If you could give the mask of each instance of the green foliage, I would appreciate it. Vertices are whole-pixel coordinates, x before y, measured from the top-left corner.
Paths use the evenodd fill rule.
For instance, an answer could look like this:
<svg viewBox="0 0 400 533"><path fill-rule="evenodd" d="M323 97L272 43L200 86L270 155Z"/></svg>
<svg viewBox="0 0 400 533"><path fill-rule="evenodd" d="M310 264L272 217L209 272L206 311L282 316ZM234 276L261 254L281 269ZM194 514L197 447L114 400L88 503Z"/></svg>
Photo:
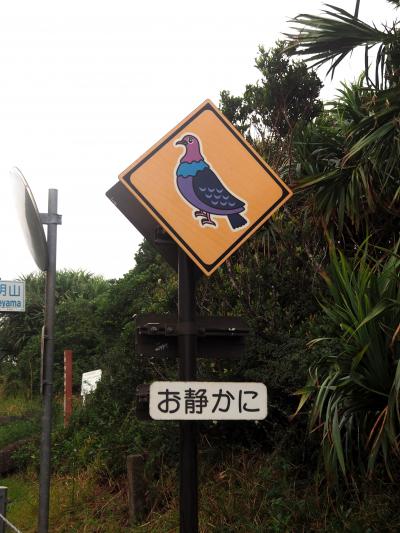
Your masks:
<svg viewBox="0 0 400 533"><path fill-rule="evenodd" d="M36 399L32 401L28 401L22 396L8 396L3 388L0 383L0 416L5 417L20 417L25 416L34 412L38 412L39 408L39 403Z"/></svg>
<svg viewBox="0 0 400 533"><path fill-rule="evenodd" d="M113 281L99 311L100 316L96 323L103 343L97 363L103 371L102 378L95 393L89 398L84 407L77 409L67 430L60 428L57 432L54 443L54 463L58 471L70 472L75 469L81 469L90 464L96 465L98 474L113 477L125 472L125 459L127 454L154 449L154 458L164 453L171 457L176 449L176 432L170 424L151 424L138 421L135 416L134 405L136 386L154 380L155 375L168 378L176 375L176 362L161 361L157 362L150 359L144 359L135 352L135 315L147 312L176 312L177 284L175 275L148 243L144 241L135 257L136 266L119 280Z"/></svg>
<svg viewBox="0 0 400 533"><path fill-rule="evenodd" d="M400 114L400 87L382 92L377 92L363 87L361 82L348 86L343 84L338 97L320 118L297 133L295 140L295 154L298 161L299 188L304 189L314 211L323 221L324 225L335 228L342 234L345 227L354 240L361 242L369 225L378 234L375 240L386 246L396 233L396 221L392 218L397 216L400 196L400 179L398 162L400 154L398 141L399 129L398 118Z"/></svg>
<svg viewBox="0 0 400 533"><path fill-rule="evenodd" d="M260 48L255 64L262 78L237 97L222 90L220 108L272 167L293 183L297 172L297 194L210 278L200 280L197 289L197 314L205 315L244 316L250 328L245 355L239 360L198 360L198 379L263 381L269 389L269 417L260 423L208 422L200 423L201 483L200 525L203 531L368 531L398 531L398 493L394 484L387 485L383 465L393 477L398 463L400 368L399 337L400 305L398 238L400 98L398 78L400 61L397 26L380 31L339 8L329 5L324 17L301 15L295 20L307 28L270 50ZM136 386L157 379L176 379L178 362L142 357L135 351L135 315L148 312L169 313L177 311L177 276L145 241L135 256L135 267L120 279L107 281L83 272L59 272L57 282L55 390L62 391L62 349L74 350L74 391L78 394L82 371L103 369L102 381L84 406L76 406L68 429L54 423L53 448L55 531L69 531L75 528L100 531L129 531L121 502L124 489L115 482L124 476L127 453L145 453L149 501L153 508L145 524L132 530L158 532L176 529L178 521L176 469L179 431L176 423L139 422L134 412ZM0 319L1 384L9 394L24 391L29 398L38 390L40 329L43 321L44 276L27 276L27 313ZM374 77L368 67L358 83L341 86L340 95L323 110L318 98L322 83L303 61L295 61L288 55L296 52L320 65L332 60L331 73L355 46L366 45L366 53L375 42L379 47ZM317 465L320 443L329 481L345 479L351 483L335 493L320 479ZM36 441L18 452L19 465L38 470L38 446ZM15 439L32 429L23 425L0 429L0 438ZM300 389L299 410L308 405L310 440L306 442L306 416L289 417L296 409L295 391ZM21 523L27 532L32 522L32 502ZM328 263L326 235L336 244ZM364 474L374 475L374 485L363 479ZM368 237L369 247L358 248Z"/></svg>
<svg viewBox="0 0 400 533"><path fill-rule="evenodd" d="M59 472L79 471L91 464L100 477L114 478L124 473L126 468L126 456L130 453L140 453L149 452L149 464L157 461L164 455L168 458L175 457L178 447L176 426L166 423L142 422L136 419L134 406L136 385L154 380L155 363L147 362L135 354L132 337L129 348L124 348L122 343L127 341L127 337L123 336L120 345L112 350L102 362L103 372L102 379L97 388L96 392L90 395L83 406L76 406L70 424L66 429L59 427L54 435L53 456L54 468Z"/></svg>
<svg viewBox="0 0 400 533"><path fill-rule="evenodd" d="M232 441L252 446L261 441L265 446L272 447L277 440L283 437L288 425L288 416L296 408L291 393L302 385L306 378L311 352L305 349L306 340L304 336L319 309L316 302L310 299L310 292L318 293L321 281L312 273L312 264L306 267L307 251L295 241L308 228L299 226L293 221L292 225L280 224L285 218L283 214L275 223L276 241L268 241L266 230L253 239L210 279L203 279L197 290L198 313L204 315L241 315L248 318L251 331L247 352L241 361L199 361L198 379L247 380L263 381L268 384L271 399L269 420L260 424L202 424L201 433L218 447L223 441L228 447ZM150 463L156 464L160 456L167 462L176 457L178 432L174 424L145 423L137 421L134 411L135 390L137 385L158 379L177 379L177 361L142 358L134 350L134 315L139 312L176 312L176 274L171 271L145 242L138 253L136 266L120 280L115 282L103 312L107 320L102 323L107 332L107 350L102 357L103 378L96 392L85 407L77 411L70 427L65 431L60 428L55 438L54 459L57 470L68 472L93 463L102 475L115 476L124 472L126 454L148 451ZM293 302L291 292L298 294L298 298Z"/></svg>
<svg viewBox="0 0 400 533"><path fill-rule="evenodd" d="M295 143L297 149L299 186L316 192L312 197L316 214L322 218L325 225L337 226L341 234L345 225L354 226L346 229L352 239L361 244L367 233L367 227L384 234L375 239L383 246L390 246L397 228L392 225L394 217L398 219L400 194L399 158L400 44L397 22L381 31L361 21L358 17L329 4L324 12L326 16L300 15L294 19L296 33L288 35L287 53L307 56L307 60L319 67L332 59L330 70L333 74L336 66L355 48L364 44L366 48L365 70L359 82L348 86L344 83L338 97L319 121L306 127L298 134ZM374 44L380 44L375 67L375 82L370 81L368 51ZM357 235L361 228L361 236Z"/></svg>
<svg viewBox="0 0 400 533"><path fill-rule="evenodd" d="M339 472L349 477L356 469L365 465L369 474L373 474L378 458L382 458L389 473L394 456L398 454L398 437L400 429L399 402L400 378L400 353L398 340L400 317L400 285L399 281L400 259L396 253L387 255L379 261L370 259L364 246L352 260L348 260L343 254L332 251L328 272L325 277L332 298L324 300L323 308L332 329L332 337L316 339L312 343L325 343L335 341L335 347L324 354L312 369L308 384L301 392L300 408L309 398L313 400L309 423L310 431L321 430L325 466L332 479L336 480Z"/></svg>
<svg viewBox="0 0 400 533"><path fill-rule="evenodd" d="M57 306L56 313L55 354L55 391L62 391L64 366L63 353L64 349L69 349L73 351L74 378L74 391L80 390L81 374L99 367L105 347L106 341L101 324L103 316L103 309L106 304L110 290L110 284L101 277L94 276L88 273L80 271L65 271L58 274L58 281L56 290Z"/></svg>
<svg viewBox="0 0 400 533"><path fill-rule="evenodd" d="M220 109L245 137L252 142L273 168L278 169L282 166L283 161L287 161L290 148L291 136L296 126L300 123L307 123L320 113L322 109L322 105L318 98L322 83L314 72L310 72L304 62L290 60L284 51L284 46L283 42L278 42L275 47L267 51L261 46L256 60L256 67L262 75L261 80L255 84L248 84L244 93L241 97L231 95L229 91L221 91Z"/></svg>
<svg viewBox="0 0 400 533"><path fill-rule="evenodd" d="M74 353L75 375L77 380L75 384L77 387L81 372L91 370L99 364L101 354L104 350L105 339L101 329L102 310L107 300L110 284L103 279L82 271L62 271L57 273L56 288L56 300L57 304L55 336L56 340L55 351L55 392L61 389L63 381L63 349L72 349ZM0 362L6 393L11 394L24 394L30 398L38 392L40 377L40 344L41 330L44 320L44 274L35 275L25 276L26 290L26 312L4 316L0 322L0 342L2 354Z"/></svg>
<svg viewBox="0 0 400 533"><path fill-rule="evenodd" d="M131 323L134 315L147 312L165 312L177 309L177 280L173 271L154 250L148 242L144 240L135 256L136 266L119 280L113 282L104 311L103 327L113 343L119 336L121 331L127 324Z"/></svg>
<svg viewBox="0 0 400 533"><path fill-rule="evenodd" d="M324 16L300 15L295 19L297 33L289 35L288 53L305 57L316 66L332 61L329 71L333 74L337 65L357 46L365 45L366 59L365 70L358 83L343 85L338 96L315 122L296 132L295 157L298 162L298 184L304 203L320 223L325 233L341 251L331 253L331 262L326 277L331 296L323 305L327 320L325 326L329 338L319 339L323 345L319 360L312 368L308 385L302 390L299 410L309 398L313 399L309 421L310 429L321 436L325 466L331 479L337 479L340 471L348 480L357 471L364 470L371 476L382 460L390 473L398 448L399 419L398 414L398 328L399 318L398 249L400 184L399 167L399 86L400 44L397 22L381 31L364 23L343 9L329 5ZM370 75L368 53L374 44L379 45L376 60L374 82ZM364 241L369 243L369 257Z"/></svg>
<svg viewBox="0 0 400 533"><path fill-rule="evenodd" d="M220 430L217 434L217 438L254 445L261 442L268 447L274 447L288 430L288 418L295 408L292 393L303 384L307 377L307 370L314 356L306 347L307 339L320 319L316 296L321 292L321 280L313 271L314 263L323 260L317 253L310 262L307 247L301 245L303 234L309 235L310 227L298 225L296 219L289 220L286 212L274 219L276 242L267 240L267 232L262 230L237 252L213 277L203 280L198 290L199 314L216 315L234 315L243 316L249 324L250 334L246 341L246 352L240 361L202 362L199 371L201 379L259 381L266 383L269 393L269 414L266 420L257 425L247 425L245 431L236 424L229 426L219 423Z"/></svg>
<svg viewBox="0 0 400 533"><path fill-rule="evenodd" d="M134 350L135 315L147 312L177 312L177 276L145 241L135 256L136 266L122 278L108 282L79 277L75 273L65 276L58 294L57 338L56 387L60 391L62 372L61 352L65 346L74 350L75 387L77 391L81 372L93 369L95 365L103 370L102 380L96 392L84 408L77 410L68 429L58 428L54 439L54 468L69 473L92 464L101 475L116 476L125 471L125 454L148 450L151 463L161 455L167 462L177 455L177 428L172 424L141 423L135 418L133 409L136 386L156 379L175 379L177 374L177 361L142 359ZM241 361L199 361L199 376L208 379L250 379L267 382L271 392L270 418L263 424L236 425L232 424L202 424L201 433L220 446L221 441L229 445L232 439L252 447L260 441L271 448L288 426L288 416L295 407L290 393L305 381L310 351L305 351L305 334L318 311L317 303L309 298L310 293L318 294L319 280L313 273L314 262L322 260L318 248L309 237L311 227L307 222L298 224L297 215L291 217L288 224L283 221L291 214L287 211L276 216L273 224L268 224L210 280L203 280L197 291L199 314L242 315L249 319L251 331L247 353ZM270 52L261 49L256 65L264 77L258 86L248 87L246 106L247 120L252 124L246 135L253 135L255 126L285 147L296 121L308 121L320 110L321 104L316 100L321 84L315 75L307 72L305 65L291 61L281 53L281 45ZM39 339L32 336L25 349L30 353ZM295 241L306 236L307 246ZM276 148L280 159L287 156ZM22 363L21 354L17 350L18 364ZM230 105L231 97L227 96L224 103ZM293 292L299 295L295 302L292 297ZM253 139L255 145L261 141L258 137Z"/></svg>
<svg viewBox="0 0 400 533"><path fill-rule="evenodd" d="M294 29L297 33L285 35L288 39L287 53L303 56L308 56L307 61L313 62L313 66L317 67L331 61L328 71L334 74L335 69L342 60L351 53L353 49L359 46L365 46L366 81L375 88L382 88L388 85L398 84L399 76L400 42L395 22L392 29L385 27L383 31L360 20L354 15L341 8L327 4L327 9L322 12L327 16L318 16L306 14L299 15L292 21L295 25ZM376 61L374 83L369 76L369 62L368 53L371 47L380 43Z"/></svg>
<svg viewBox="0 0 400 533"><path fill-rule="evenodd" d="M322 84L314 72L309 72L304 62L290 60L284 52L284 43L278 42L275 48L267 51L261 46L256 61L256 67L262 75L261 81L254 85L247 85L246 90L242 97L232 97L228 91L221 91L221 108L224 113L245 135L255 134L264 140L268 136L268 131L282 138L293 130L298 121L310 122L321 110L321 103L317 100Z"/></svg>
<svg viewBox="0 0 400 533"><path fill-rule="evenodd" d="M26 284L26 312L0 316L0 365L3 382L4 392L13 395L26 394L27 397L32 398L34 373L37 359L37 348L40 344L39 337L43 319L44 304L43 300L44 288L44 276L31 274L23 278Z"/></svg>
<svg viewBox="0 0 400 533"><path fill-rule="evenodd" d="M0 390L0 449L10 444L23 440L27 440L27 442L33 442L36 438L39 432L40 424L40 404L36 401L28 401L22 396L16 397L4 396L4 390ZM21 451L21 456L19 456L19 451L15 453L13 457L17 462L20 468L23 468L30 463L26 458L26 448L32 448L32 444L26 444Z"/></svg>
<svg viewBox="0 0 400 533"><path fill-rule="evenodd" d="M15 420L6 424L0 425L0 449L19 440L24 439L33 435L36 435L39 429L39 419L36 417L29 419Z"/></svg>
<svg viewBox="0 0 400 533"><path fill-rule="evenodd" d="M305 469L285 457L285 449L280 449L272 454L265 454L259 449L250 451L238 449L231 455L227 449L215 461L203 455L199 470L199 532L204 533L212 531L223 532L257 533L264 532L295 533L304 531L333 533L342 532L398 532L400 525L398 510L399 496L381 477L373 482L363 482L359 489L347 488L333 500L318 478L310 476ZM157 479L146 473L148 515L142 524L129 527L126 505L126 486L123 480L110 480L106 483L101 482L91 468L74 475L57 475L52 480L50 511L51 530L56 533L82 531L108 533L165 533L179 530L178 479L176 469L163 464ZM13 476L1 481L9 488L8 518L26 533L34 533L36 525L38 488L36 479L30 474Z"/></svg>

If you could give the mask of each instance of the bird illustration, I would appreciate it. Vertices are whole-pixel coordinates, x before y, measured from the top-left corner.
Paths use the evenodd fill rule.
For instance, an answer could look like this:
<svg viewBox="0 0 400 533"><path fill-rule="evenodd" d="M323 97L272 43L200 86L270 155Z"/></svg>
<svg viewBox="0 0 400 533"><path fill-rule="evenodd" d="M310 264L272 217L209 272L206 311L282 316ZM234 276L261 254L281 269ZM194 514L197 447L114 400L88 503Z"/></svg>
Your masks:
<svg viewBox="0 0 400 533"><path fill-rule="evenodd" d="M201 217L200 222L202 226L210 226L217 227L216 223L210 215L226 216L228 220L232 230L237 230L248 224L248 220L241 214L246 208L246 203L232 194L227 188L205 160L201 152L199 139L191 134L185 134L181 139L175 142L175 146L180 145L184 146L185 152L176 169L177 187L183 198L195 208L193 214L195 218Z"/></svg>

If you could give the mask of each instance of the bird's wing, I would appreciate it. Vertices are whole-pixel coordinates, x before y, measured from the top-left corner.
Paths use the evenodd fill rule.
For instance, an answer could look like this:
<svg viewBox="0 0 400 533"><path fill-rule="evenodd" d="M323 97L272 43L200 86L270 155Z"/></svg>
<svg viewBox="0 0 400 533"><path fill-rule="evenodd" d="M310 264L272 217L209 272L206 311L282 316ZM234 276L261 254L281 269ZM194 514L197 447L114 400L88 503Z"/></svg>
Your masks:
<svg viewBox="0 0 400 533"><path fill-rule="evenodd" d="M224 210L231 210L245 206L244 202L235 197L221 182L214 172L209 168L199 171L193 178L193 188L196 195L203 203L213 208Z"/></svg>

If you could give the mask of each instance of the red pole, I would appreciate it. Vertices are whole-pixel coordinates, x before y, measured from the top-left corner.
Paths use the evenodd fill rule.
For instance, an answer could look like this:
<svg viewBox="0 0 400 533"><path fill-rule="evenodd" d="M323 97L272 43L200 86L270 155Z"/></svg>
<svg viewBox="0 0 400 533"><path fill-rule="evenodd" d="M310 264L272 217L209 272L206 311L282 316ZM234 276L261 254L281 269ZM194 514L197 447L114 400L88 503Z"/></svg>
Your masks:
<svg viewBox="0 0 400 533"><path fill-rule="evenodd" d="M72 350L64 350L64 427L67 427L70 418L72 414Z"/></svg>

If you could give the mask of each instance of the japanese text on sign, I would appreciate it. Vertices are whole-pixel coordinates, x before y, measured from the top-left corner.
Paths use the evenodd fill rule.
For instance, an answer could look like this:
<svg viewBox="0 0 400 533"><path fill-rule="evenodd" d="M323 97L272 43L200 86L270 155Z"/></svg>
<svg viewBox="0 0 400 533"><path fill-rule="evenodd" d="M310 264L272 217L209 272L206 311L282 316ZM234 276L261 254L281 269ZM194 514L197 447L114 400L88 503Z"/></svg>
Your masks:
<svg viewBox="0 0 400 533"><path fill-rule="evenodd" d="M25 311L25 282L21 281L10 281L0 280L0 311L7 312L21 312Z"/></svg>
<svg viewBox="0 0 400 533"><path fill-rule="evenodd" d="M260 420L267 416L267 390L264 384L260 383L214 382L153 382L150 387L150 417L156 420L174 419L181 420Z"/></svg>

